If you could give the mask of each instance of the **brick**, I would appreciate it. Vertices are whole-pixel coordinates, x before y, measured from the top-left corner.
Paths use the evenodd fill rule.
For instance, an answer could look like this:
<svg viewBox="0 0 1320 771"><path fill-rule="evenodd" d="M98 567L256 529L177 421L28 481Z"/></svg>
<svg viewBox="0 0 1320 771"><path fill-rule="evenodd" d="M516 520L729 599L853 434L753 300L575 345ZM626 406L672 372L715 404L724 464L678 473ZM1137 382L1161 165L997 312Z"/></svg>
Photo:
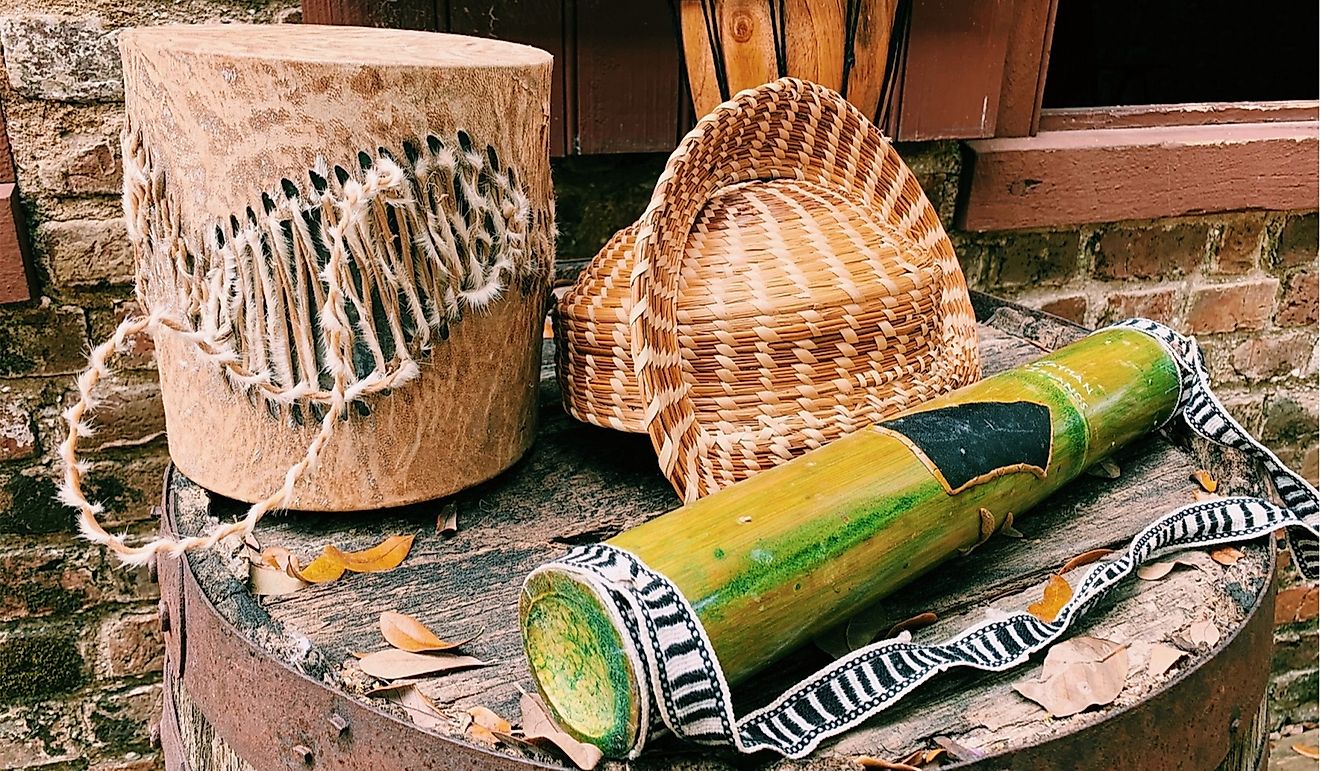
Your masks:
<svg viewBox="0 0 1320 771"><path fill-rule="evenodd" d="M1167 227L1154 226L1141 228L1115 227L1103 233L1098 240L1094 270L1097 277L1112 279L1149 279L1182 276L1192 272L1204 261L1209 228L1205 223L1180 223Z"/></svg>
<svg viewBox="0 0 1320 771"><path fill-rule="evenodd" d="M1274 299L1279 283L1275 278L1259 278L1221 284L1202 285L1194 289L1187 317L1187 325L1192 333L1215 333L1262 329L1273 315Z"/></svg>
<svg viewBox="0 0 1320 771"><path fill-rule="evenodd" d="M1045 286L1062 284L1075 273L1079 262L1079 234L1075 232L1027 232L1007 234L997 249L992 250L996 267L992 280L995 286L1000 288Z"/></svg>
<svg viewBox="0 0 1320 771"><path fill-rule="evenodd" d="M1320 278L1315 270L1307 270L1297 271L1288 277L1275 320L1278 325L1286 327L1301 326L1314 327L1320 318Z"/></svg>
<svg viewBox="0 0 1320 771"><path fill-rule="evenodd" d="M90 422L96 433L80 441L79 449L88 451L137 446L153 441L165 434L165 416L158 385L154 380L143 382L124 382L117 380L103 384L97 390L97 405ZM76 392L70 392L65 399L66 407L76 401Z"/></svg>
<svg viewBox="0 0 1320 771"><path fill-rule="evenodd" d="M70 531L74 523L73 512L57 500L58 488L47 470L38 467L30 469L0 471L0 534L32 535L57 533Z"/></svg>
<svg viewBox="0 0 1320 771"><path fill-rule="evenodd" d="M1320 588L1313 586L1295 586L1279 590L1276 599L1274 621L1276 626L1315 620L1320 614Z"/></svg>
<svg viewBox="0 0 1320 771"><path fill-rule="evenodd" d="M1299 393L1276 393L1266 397L1263 410L1264 419L1261 430L1261 440L1271 446L1275 444L1304 446L1313 442L1320 431L1320 418L1316 392L1312 391Z"/></svg>
<svg viewBox="0 0 1320 771"><path fill-rule="evenodd" d="M94 762L88 767L88 771L157 771L164 767L163 759L156 753L152 753L144 755L136 752L129 752L121 759L110 761Z"/></svg>
<svg viewBox="0 0 1320 771"><path fill-rule="evenodd" d="M1308 332L1270 333L1251 337L1235 347L1231 357L1233 369L1249 381L1261 381L1283 376L1304 377L1310 374L1316 348L1315 336Z"/></svg>
<svg viewBox="0 0 1320 771"><path fill-rule="evenodd" d="M156 371L154 356L154 341L150 333L141 332L126 339L126 348L117 355L112 364L118 370L131 370ZM141 315L141 306L134 300L128 300L116 304L113 309L88 309L88 316L92 339L98 341L108 338L122 321L128 317Z"/></svg>
<svg viewBox="0 0 1320 771"><path fill-rule="evenodd" d="M0 640L0 704L51 697L71 692L81 686L85 680L83 659L71 634L45 631L34 633L11 633Z"/></svg>
<svg viewBox="0 0 1320 771"><path fill-rule="evenodd" d="M1313 669L1317 666L1318 641L1316 624L1307 624L1303 626L1275 630L1275 649L1271 665L1272 672L1278 674Z"/></svg>
<svg viewBox="0 0 1320 771"><path fill-rule="evenodd" d="M3 46L5 66L11 86L21 95L34 99L75 102L121 101L123 97L121 66L114 30L107 30L100 19L94 16L68 16L37 14L9 16L0 21L0 42Z"/></svg>
<svg viewBox="0 0 1320 771"><path fill-rule="evenodd" d="M1281 231L1275 263L1282 267L1315 266L1320 256L1320 234L1318 226L1318 216L1316 212L1290 217Z"/></svg>
<svg viewBox="0 0 1320 771"><path fill-rule="evenodd" d="M1105 322L1113 322L1135 317L1142 317L1165 323L1170 323L1174 319L1177 299L1177 290L1169 287L1115 290L1108 295L1104 316Z"/></svg>
<svg viewBox="0 0 1320 771"><path fill-rule="evenodd" d="M149 724L161 714L162 688L159 683L135 687L120 692L100 695L93 700L89 713L89 721L97 741L104 745L103 752L119 754L134 750L140 754L150 752Z"/></svg>
<svg viewBox="0 0 1320 771"><path fill-rule="evenodd" d="M85 750L90 738L80 707L75 701L12 706L0 709L0 768L9 769L34 768L76 769L76 762Z"/></svg>
<svg viewBox="0 0 1320 771"><path fill-rule="evenodd" d="M1214 263L1214 272L1222 274L1241 275L1251 272L1258 264L1265 228L1265 220L1259 216L1250 216L1231 221L1224 225L1220 242Z"/></svg>
<svg viewBox="0 0 1320 771"><path fill-rule="evenodd" d="M0 353L0 376L72 374L79 371L86 366L85 352L88 345L83 311L79 308L54 306L48 299L44 298L36 307L0 306Z"/></svg>
<svg viewBox="0 0 1320 771"><path fill-rule="evenodd" d="M50 193L66 195L94 195L119 193L122 188L122 166L118 142L110 137L81 135L65 140L54 151L55 157L41 163L38 174L43 188Z"/></svg>
<svg viewBox="0 0 1320 771"><path fill-rule="evenodd" d="M161 670L163 662L163 642L157 613L153 612L123 614L106 619L97 634L97 645L100 656L96 667L98 676L105 678L137 677L158 674Z"/></svg>
<svg viewBox="0 0 1320 771"><path fill-rule="evenodd" d="M0 461L8 461L29 458L36 454L37 444L32 428L32 421L26 406L10 388L0 389Z"/></svg>
<svg viewBox="0 0 1320 771"><path fill-rule="evenodd" d="M116 526L147 521L153 519L152 506L160 499L161 485L164 471L169 462L167 448L161 446L149 448L133 458L93 462L84 481L84 492L89 500L100 502L104 507L103 524Z"/></svg>
<svg viewBox="0 0 1320 771"><path fill-rule="evenodd" d="M95 570L103 563L97 546L62 543L7 549L0 558L0 572L5 578L0 584L0 622L39 617L65 617L90 607L101 600L103 596Z"/></svg>
<svg viewBox="0 0 1320 771"><path fill-rule="evenodd" d="M78 220L47 222L37 227L38 240L45 255L50 273L55 283L63 286L78 287L102 284L127 284L133 281L135 265L132 249L127 239L125 227L121 219L104 220Z"/></svg>
<svg viewBox="0 0 1320 771"><path fill-rule="evenodd" d="M1088 307L1088 298L1081 294L1070 294L1046 299L1035 303L1035 307L1043 311L1079 324L1084 323Z"/></svg>
<svg viewBox="0 0 1320 771"><path fill-rule="evenodd" d="M1271 683L1270 694L1272 712L1277 720L1287 723L1313 723L1317 721L1317 708L1320 704L1314 696L1320 688L1320 676L1315 669L1278 677Z"/></svg>

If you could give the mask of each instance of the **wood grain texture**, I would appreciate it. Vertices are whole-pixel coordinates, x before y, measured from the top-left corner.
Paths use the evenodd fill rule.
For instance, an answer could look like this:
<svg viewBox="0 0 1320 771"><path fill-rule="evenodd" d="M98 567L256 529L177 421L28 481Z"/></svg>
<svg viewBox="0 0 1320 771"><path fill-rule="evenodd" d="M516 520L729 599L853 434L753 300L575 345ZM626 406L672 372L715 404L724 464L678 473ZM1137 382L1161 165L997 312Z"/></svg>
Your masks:
<svg viewBox="0 0 1320 771"><path fill-rule="evenodd" d="M852 66L847 75L846 98L873 122L879 119L880 104L885 92L885 84L888 74L889 52L894 30L895 15L899 0L860 0L860 7L855 34Z"/></svg>
<svg viewBox="0 0 1320 771"><path fill-rule="evenodd" d="M196 554L189 559L205 591L221 612L264 649L354 698L366 699L367 679L358 674L348 652L383 648L375 623L380 611L397 610L415 615L442 636L484 630L469 650L495 666L423 680L421 688L449 711L480 705L516 719L519 688L530 689L516 623L517 597L523 576L539 563L563 553L570 544L604 540L677 504L644 437L591 428L559 413L554 383L546 381L541 392L545 414L535 447L526 459L497 480L454 497L461 529L451 540L432 534L440 504L335 518L294 514L269 523L260 534L264 545L282 545L307 556L328 542L355 549L377 542L384 533L419 532L410 558L395 572L364 575L258 603L217 554ZM1141 700L1170 679L1146 675L1143 663L1152 643L1173 641L1195 621L1212 614L1227 636L1243 621L1243 603L1263 590L1268 559L1263 546L1252 545L1246 558L1217 577L1179 570L1160 582L1128 582L1075 631L1131 643L1132 675L1115 705L1056 721L1011 691L1010 684L1039 676L1040 660L1002 674L971 673L942 676L905 702L800 762L767 758L732 760L661 740L629 768L641 771L720 771L752 768L779 771L839 771L858 753L895 758L941 734L986 752L1011 749L1093 724ZM1118 547L1159 512L1192 501L1191 456L1153 435L1116 458L1123 471L1118 480L1080 478L1018 525L1025 539L997 537L875 609L883 629L918 612L935 611L941 620L915 637L934 641L983 618L983 607L1020 608L1038 599L1045 578L1073 556L1096 547ZM991 308L980 331L984 366L989 375L1038 357L1044 347L1077 336L1080 330L1007 307ZM735 701L743 711L765 704L774 693L828 662L826 654L808 645L784 660L772 676L736 690ZM177 477L176 504L184 530L203 527L210 515L226 516L235 508ZM1253 477L1227 476L1235 491L1251 492ZM1188 667L1206 656L1196 651L1183 660ZM626 765L606 762L601 768L621 771Z"/></svg>
<svg viewBox="0 0 1320 771"><path fill-rule="evenodd" d="M1029 136L1035 134L1040 117L1041 105L1058 0L1014 0L1014 4L1005 62L997 116L995 135L1001 137Z"/></svg>
<svg viewBox="0 0 1320 771"><path fill-rule="evenodd" d="M1012 24L1013 0L913 0L913 4L897 137L901 141L988 137L995 135L1009 37Z"/></svg>
<svg viewBox="0 0 1320 771"><path fill-rule="evenodd" d="M673 0L679 3L681 38L688 85L696 118L706 114L723 101L717 77L711 39L708 28L702 0Z"/></svg>
<svg viewBox="0 0 1320 771"><path fill-rule="evenodd" d="M667 0L621 3L614 0L578 0L576 7L577 82L575 151L582 154L644 152L672 146L679 118L680 78L679 50L674 41L674 18Z"/></svg>
<svg viewBox="0 0 1320 771"><path fill-rule="evenodd" d="M745 89L754 87L773 80L779 76L774 44L774 31L768 3L763 0L721 0L717 4L717 21L723 52L729 95L732 96Z"/></svg>
<svg viewBox="0 0 1320 771"><path fill-rule="evenodd" d="M785 33L787 74L814 82L836 91L842 92L846 33L846 0L789 0L783 5L785 12Z"/></svg>
<svg viewBox="0 0 1320 771"><path fill-rule="evenodd" d="M36 285L29 253L23 213L15 182L0 183L0 304L27 301L33 297L32 288Z"/></svg>
<svg viewBox="0 0 1320 771"><path fill-rule="evenodd" d="M1309 121L1320 121L1320 102L1313 100L1296 100L1292 101L1254 102L1189 103L1166 105L1140 105L1082 108L1054 108L1041 111L1039 128L1043 131L1079 130L1117 128L1135 128L1224 124Z"/></svg>
<svg viewBox="0 0 1320 771"><path fill-rule="evenodd" d="M279 195L281 178L305 182L317 159L352 167L359 151L386 147L401 158L403 141L466 131L480 146L493 146L504 164L515 169L534 211L548 217L552 207L547 148L550 58L545 52L515 44L423 32L289 25L212 25L192 27L156 27L126 31L120 39L125 60L126 112L165 178L161 188L192 251L205 242L216 223L260 206L263 192ZM388 396L371 399L372 416L343 422L321 454L319 467L296 486L296 507L320 511L368 508L434 498L490 477L520 456L533 438L540 333L545 297L544 285L509 293L482 312L469 312L446 341L423 359L420 378ZM310 426L292 427L231 388L217 366L175 335L164 334L156 342L171 454L186 472L212 489L246 501L260 500L281 487L287 469L303 457L313 434ZM148 297L152 308L190 316L177 297ZM166 263L175 257L154 252L139 257Z"/></svg>
<svg viewBox="0 0 1320 771"><path fill-rule="evenodd" d="M958 216L958 227L975 231L1041 227L1249 209L1285 210L1314 208L1319 197L1317 181L1320 153L1316 122L1272 123L1043 132L1032 138L971 141L970 186Z"/></svg>

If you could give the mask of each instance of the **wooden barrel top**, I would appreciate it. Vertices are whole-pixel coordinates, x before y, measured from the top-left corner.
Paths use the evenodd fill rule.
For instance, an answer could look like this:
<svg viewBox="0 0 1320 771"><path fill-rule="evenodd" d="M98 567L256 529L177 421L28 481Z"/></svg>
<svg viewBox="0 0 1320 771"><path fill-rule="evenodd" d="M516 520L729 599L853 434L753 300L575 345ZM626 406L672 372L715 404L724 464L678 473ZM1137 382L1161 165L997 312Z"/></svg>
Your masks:
<svg viewBox="0 0 1320 771"><path fill-rule="evenodd" d="M366 548L390 534L417 534L411 553L399 568L385 573L357 574L280 597L256 598L248 591L245 562L216 553L192 554L183 567L160 566L167 618L167 684L180 736L165 735L167 756L190 758L190 768L358 767L342 719L294 717L324 696L341 713L394 715L389 734L453 750L452 760L425 761L434 768L559 767L555 759L504 746L484 755L462 736L460 714L480 705L516 722L520 695L534 688L522 654L517 618L517 596L525 574L574 545L602 540L676 506L677 498L657 468L648 439L579 424L559 409L557 387L548 369L542 383L540 428L528 456L494 481L439 502L369 513L288 515L268 518L257 531L262 546L282 546L308 559L329 543L348 549ZM1148 740L1152 728L1168 739L1168 757L1182 760L1160 768L1255 768L1259 758L1224 760L1258 725L1268 663L1273 551L1264 538L1241 547L1245 556L1229 566L1202 560L1202 568L1176 570L1161 580L1127 582L1069 634L1101 637L1127 645L1131 671L1113 704L1057 720L1013 690L1013 684L1039 677L1043 656L1005 673L945 673L889 710L798 762L764 755L737 760L661 739L630 765L605 761L600 768L700 771L735 768L851 769L858 754L894 760L944 737L996 760L957 763L979 767L1046 768L1052 752L1062 767L1082 767L1064 759L1098 740L1116 768L1160 749L1122 745ZM996 537L860 615L857 625L881 631L921 613L935 612L939 621L914 633L916 641L939 641L984 618L987 607L1018 610L1039 599L1046 579L1071 559L1094 548L1120 548L1157 515L1195 500L1194 469L1211 462L1232 492L1261 492L1259 477L1225 454L1206 459L1203 447L1184 448L1154 434L1117 455L1118 478L1084 477L1014 523L1024 538ZM492 666L422 679L418 687L454 720L427 731L410 724L405 711L366 692L379 683L359 670L353 653L381 649L378 615L387 609L411 614L448 639L479 633L466 650ZM198 613L213 614L252 657L231 666L267 665L315 680L314 700L279 704L302 733L282 736L278 757L254 759L255 739L223 734L233 719L218 707L281 701L290 693L277 681L256 693L199 695L201 670L224 672L225 662L213 661ZM1085 333L1067 323L977 295L982 357L987 375L1024 363ZM166 479L166 518L179 533L191 533L243 510L237 502L213 497L176 472ZM739 713L750 711L830 660L821 647L808 646L734 694ZM1188 654L1161 676L1148 673L1149 654L1156 644L1172 645ZM1212 620L1220 640L1215 645L1198 644L1191 627ZM448 538L435 531L451 505L457 509L458 532ZM185 606L170 598L179 580L200 590ZM339 744L316 745L320 726L340 733ZM845 630L823 631L818 646L836 647Z"/></svg>

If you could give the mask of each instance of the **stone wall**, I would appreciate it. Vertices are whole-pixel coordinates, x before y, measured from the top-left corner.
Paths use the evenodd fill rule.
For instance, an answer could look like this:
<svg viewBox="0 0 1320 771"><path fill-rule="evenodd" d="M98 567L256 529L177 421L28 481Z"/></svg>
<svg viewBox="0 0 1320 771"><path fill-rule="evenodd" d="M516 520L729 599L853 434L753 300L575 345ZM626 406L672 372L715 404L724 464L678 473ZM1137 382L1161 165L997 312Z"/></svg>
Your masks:
<svg viewBox="0 0 1320 771"><path fill-rule="evenodd" d="M131 259L120 220L118 131L122 121L114 30L124 26L179 21L295 21L297 0L182 0L168 4L133 4L115 0L0 0L0 36L6 76L0 87L39 275L36 302L0 307L0 604L0 767L143 769L159 764L148 729L158 711L161 654L154 587L143 572L118 568L100 551L74 539L72 514L54 500L61 409L70 401L72 377L83 365L85 351L131 309ZM1316 214L1312 213L1247 213L1010 234L953 234L972 284L1092 325L1134 312L1166 320L1202 336L1219 384L1236 413L1292 463L1316 478ZM114 528L145 534L155 527L150 511L167 458L149 341L142 340L125 361L123 375L105 387L89 482L91 497L105 502ZM560 222L561 280L568 280L609 234L641 212L665 159L659 155L557 160L555 167ZM1294 586L1280 596L1279 719L1314 719L1316 593ZM956 142L903 147L947 223L952 222L962 160Z"/></svg>
<svg viewBox="0 0 1320 771"><path fill-rule="evenodd" d="M0 0L0 39L5 63L0 91L39 277L38 302L0 307L0 591L0 768L147 769L160 765L149 735L160 706L161 643L156 610L156 590L144 572L117 567L102 551L75 539L71 512L53 499L58 471L54 450L63 436L59 415L72 396L72 376L83 367L90 342L103 338L130 308L132 259L121 218L119 132L122 121L122 87L114 32L121 27L173 22L297 20L298 0L177 0L166 4L100 0ZM167 458L163 421L149 341L143 340L123 363L127 370L105 389L106 405L95 418L100 427L90 454L92 498L105 500L114 528L142 534L155 528L151 515Z"/></svg>

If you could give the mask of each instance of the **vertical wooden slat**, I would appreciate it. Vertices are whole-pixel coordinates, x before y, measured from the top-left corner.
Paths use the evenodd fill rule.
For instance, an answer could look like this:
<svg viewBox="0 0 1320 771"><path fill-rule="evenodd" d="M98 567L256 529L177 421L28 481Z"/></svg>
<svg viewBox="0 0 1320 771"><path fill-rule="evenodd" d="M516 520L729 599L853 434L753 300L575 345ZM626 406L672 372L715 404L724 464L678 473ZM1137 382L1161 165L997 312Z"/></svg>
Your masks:
<svg viewBox="0 0 1320 771"><path fill-rule="evenodd" d="M704 115L723 100L718 81L706 15L701 0L672 0L679 3L682 53L685 61L687 82L696 117Z"/></svg>
<svg viewBox="0 0 1320 771"><path fill-rule="evenodd" d="M768 3L764 0L720 0L717 11L719 32L724 54L724 66L730 97L744 89L754 87L777 78L779 74L774 45L775 33Z"/></svg>
<svg viewBox="0 0 1320 771"><path fill-rule="evenodd" d="M612 0L577 0L577 143L581 154L660 151L673 149L675 127L679 120L680 58L675 36L673 13L666 0L637 0L625 4Z"/></svg>
<svg viewBox="0 0 1320 771"><path fill-rule="evenodd" d="M303 23L412 29L433 31L437 29L436 6L434 0L302 0Z"/></svg>
<svg viewBox="0 0 1320 771"><path fill-rule="evenodd" d="M1013 8L1013 0L914 0L897 133L900 140L991 137L995 135Z"/></svg>
<svg viewBox="0 0 1320 771"><path fill-rule="evenodd" d="M844 96L871 120L878 120L880 102L883 97L888 65L888 60L898 0L861 0L853 46L853 64L847 75L847 89Z"/></svg>
<svg viewBox="0 0 1320 771"><path fill-rule="evenodd" d="M565 0L449 0L449 32L492 38L531 45L549 52L555 58L551 98L551 128L550 147L552 155L564 155L573 151L568 139L572 134L571 120L574 112L566 97L567 82L574 53L565 43Z"/></svg>
<svg viewBox="0 0 1320 771"><path fill-rule="evenodd" d="M789 0L784 5L786 16L786 47L787 73L812 81L836 91L842 91L846 33L846 0Z"/></svg>
<svg viewBox="0 0 1320 771"><path fill-rule="evenodd" d="M1002 137L1035 136L1039 125L1041 104L1058 0L1015 0L1008 46L995 135Z"/></svg>

